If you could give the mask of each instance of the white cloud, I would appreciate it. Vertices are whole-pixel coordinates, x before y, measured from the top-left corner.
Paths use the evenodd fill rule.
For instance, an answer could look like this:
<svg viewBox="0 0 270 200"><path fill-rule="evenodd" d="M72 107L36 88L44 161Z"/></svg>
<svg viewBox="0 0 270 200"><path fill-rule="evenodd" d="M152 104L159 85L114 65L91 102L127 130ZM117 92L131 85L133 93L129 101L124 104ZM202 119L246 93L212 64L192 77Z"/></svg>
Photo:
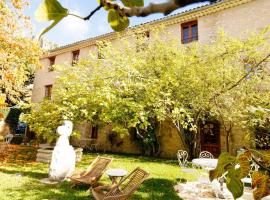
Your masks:
<svg viewBox="0 0 270 200"><path fill-rule="evenodd" d="M64 37L69 38L73 41L85 39L88 35L90 28L91 25L88 22L73 16L68 16L61 21L58 27L59 31L60 29L61 31L64 36ZM73 11L72 13L79 15L79 12L75 12Z"/></svg>
<svg viewBox="0 0 270 200"><path fill-rule="evenodd" d="M98 32L98 34L103 34L107 33L111 31L109 26L108 23L109 22L103 22L105 23L100 23L97 28Z"/></svg>

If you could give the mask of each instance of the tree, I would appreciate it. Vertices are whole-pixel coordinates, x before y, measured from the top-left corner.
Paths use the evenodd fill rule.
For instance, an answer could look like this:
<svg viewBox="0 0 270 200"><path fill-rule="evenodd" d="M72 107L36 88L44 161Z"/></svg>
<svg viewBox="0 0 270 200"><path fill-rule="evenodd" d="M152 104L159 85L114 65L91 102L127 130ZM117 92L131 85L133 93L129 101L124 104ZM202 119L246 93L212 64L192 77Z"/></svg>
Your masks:
<svg viewBox="0 0 270 200"><path fill-rule="evenodd" d="M123 40L121 48L113 47L109 44L103 45L102 56L99 60L94 53L73 66L59 66L57 70L62 74L56 81L52 101L46 100L39 105L35 105L31 112L26 118L32 130L45 137L54 137L53 133L59 123L65 119L71 119L76 125L85 121L100 126L110 126L115 133L122 134L129 134L133 131L151 154L156 156L159 152L159 128L161 123L168 122L174 125L183 144L187 147L187 136L199 138L197 129L199 122L204 120L209 115L219 120L227 133L227 147L229 143L229 136L233 126L240 126L247 131L250 127L251 121L256 119L260 122L267 118L268 114L261 114L261 119L256 118L256 114L251 112L251 108L259 108L269 104L270 95L269 90L270 75L266 67L270 59L269 32L267 27L258 34L250 34L247 38L241 39L231 38L221 33L213 43L207 44L192 43L188 46L179 46L177 42L172 39L161 40L158 33L153 33L151 43L145 37L139 38L137 42L130 43ZM260 165L266 174L258 173L253 173L254 199L260 199L269 194L269 168L253 151L249 150L237 158L227 153L221 154L217 168L209 174L212 179L225 176L228 188L236 198L243 195L243 185L240 179L247 175L251 160ZM143 43L143 49L139 45Z"/></svg>
<svg viewBox="0 0 270 200"><path fill-rule="evenodd" d="M30 31L29 23L29 19L23 15L23 8L27 5L27 1L23 0L5 0L0 2L0 13L1 11L0 20L1 25L0 28L0 87L1 96L5 96L5 101L7 104L7 106L15 105L22 101L25 95L26 97L28 92L27 86L29 78L32 74L33 70L31 70L39 65L39 58L42 52L39 47L38 42L36 42L31 39L24 36L26 34Z"/></svg>
<svg viewBox="0 0 270 200"><path fill-rule="evenodd" d="M269 100L269 91L257 89L257 86L269 80L269 74L265 72L264 66L269 60L269 47L267 42L268 32L263 32L243 40L231 38L221 34L214 43L206 45L195 43L190 46L178 46L174 40L163 41L153 34L153 42L148 43L142 52L126 41L123 48L117 49L108 44L103 48L103 59L97 59L95 55L81 61L76 66L63 67L59 69L62 76L57 79L53 93L53 101L46 101L33 110L28 120L34 131L44 135L49 135L50 131L37 121L46 120L54 113L57 120L64 117L71 119L76 123L87 121L94 124L112 125L114 131L125 134L129 133L130 129L135 129L137 136L148 142L151 135L151 142L158 143L158 134L148 134L148 129L159 127L159 124L168 121L173 124L178 131L180 139L187 149L186 138L182 131L186 129L198 139L197 125L206 115L210 115L222 121L224 129L227 123L238 125L245 127L243 115L248 107L259 105ZM145 42L146 38L140 38L136 44L141 44ZM53 125L54 119L49 119ZM158 148L155 148L155 153L158 153Z"/></svg>
<svg viewBox="0 0 270 200"><path fill-rule="evenodd" d="M113 30L117 31L121 31L125 29L129 26L129 17L135 16L140 17L144 17L156 13L163 13L164 15L168 15L173 11L185 6L193 3L204 2L208 2L212 3L217 1L215 0L169 0L163 3L151 3L144 7L144 0L122 0L118 1L112 0L98 0L98 5L87 17L82 17L72 13L66 8L61 5L58 0L43 0L42 2L36 11L35 15L37 20L42 21L53 21L51 25L43 30L40 37L47 32L61 21L61 20L69 15L72 15L79 18L83 20L88 20L98 11L102 8L108 11L108 20Z"/></svg>

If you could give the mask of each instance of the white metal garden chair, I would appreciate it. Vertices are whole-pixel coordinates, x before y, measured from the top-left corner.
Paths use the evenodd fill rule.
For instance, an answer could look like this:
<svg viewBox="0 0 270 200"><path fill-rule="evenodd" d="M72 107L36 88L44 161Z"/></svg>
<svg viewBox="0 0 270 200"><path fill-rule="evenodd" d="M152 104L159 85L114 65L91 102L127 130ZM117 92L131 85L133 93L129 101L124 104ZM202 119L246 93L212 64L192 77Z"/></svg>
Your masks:
<svg viewBox="0 0 270 200"><path fill-rule="evenodd" d="M179 164L180 168L181 166L181 171L185 173L193 174L196 173L198 175L199 174L198 167L193 164L194 163L188 162L188 158L189 156L187 151L183 150L178 150L177 155L178 160Z"/></svg>
<svg viewBox="0 0 270 200"><path fill-rule="evenodd" d="M180 167L187 166L188 160L188 156L189 156L187 151L183 150L178 150L177 155L178 160L179 164Z"/></svg>
<svg viewBox="0 0 270 200"><path fill-rule="evenodd" d="M214 157L210 152L206 151L201 151L203 152L200 152L199 158L207 158L214 159Z"/></svg>
<svg viewBox="0 0 270 200"><path fill-rule="evenodd" d="M240 180L245 184L247 184L251 185L252 183L252 179L251 177L252 173L259 170L259 165L255 164L257 163L252 162L251 166L250 164L250 169L249 174L244 178Z"/></svg>

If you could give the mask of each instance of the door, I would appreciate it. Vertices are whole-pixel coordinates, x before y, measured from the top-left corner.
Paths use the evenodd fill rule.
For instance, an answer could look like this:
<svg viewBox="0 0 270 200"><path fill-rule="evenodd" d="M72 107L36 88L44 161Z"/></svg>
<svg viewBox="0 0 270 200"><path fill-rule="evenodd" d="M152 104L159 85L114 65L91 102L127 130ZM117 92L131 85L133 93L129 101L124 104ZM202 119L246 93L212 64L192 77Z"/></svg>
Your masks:
<svg viewBox="0 0 270 200"><path fill-rule="evenodd" d="M215 121L208 121L203 124L202 124L200 129L201 141L201 151L208 151L214 155L216 157L218 157L220 153L220 127L219 122Z"/></svg>

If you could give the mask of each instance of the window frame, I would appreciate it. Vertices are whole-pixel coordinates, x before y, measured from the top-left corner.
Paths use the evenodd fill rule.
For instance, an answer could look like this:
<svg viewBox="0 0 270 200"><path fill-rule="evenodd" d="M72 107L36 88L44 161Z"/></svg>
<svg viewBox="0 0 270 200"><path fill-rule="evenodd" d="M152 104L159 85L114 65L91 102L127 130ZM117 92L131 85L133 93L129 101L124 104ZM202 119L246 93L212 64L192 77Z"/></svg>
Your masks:
<svg viewBox="0 0 270 200"><path fill-rule="evenodd" d="M98 129L99 129L97 125L95 126L91 126L91 131L90 138L93 139L98 139Z"/></svg>
<svg viewBox="0 0 270 200"><path fill-rule="evenodd" d="M51 56L53 57L49 57L49 63L48 70L49 72L54 71L53 66L54 65L55 65L56 56Z"/></svg>
<svg viewBox="0 0 270 200"><path fill-rule="evenodd" d="M45 93L44 97L50 99L51 99L52 93L52 89L53 85L51 84L47 85L45 85Z"/></svg>
<svg viewBox="0 0 270 200"><path fill-rule="evenodd" d="M149 40L150 40L150 30L145 30L147 31L144 31L136 33L136 41L139 41L137 40L141 37L144 37L145 39L145 41L144 42L140 44L137 42L136 45L136 52L139 52L145 50L147 48Z"/></svg>
<svg viewBox="0 0 270 200"><path fill-rule="evenodd" d="M199 39L198 21L199 20L194 20L192 21L186 22L181 24L180 29L181 27L181 42L182 44L186 44L194 41L198 41ZM192 35L192 26L193 26L196 25L197 27L197 35L195 36ZM187 42L185 42L186 39L184 37L184 28L188 28L188 35Z"/></svg>
<svg viewBox="0 0 270 200"><path fill-rule="evenodd" d="M74 50L76 51L72 51L72 65L76 64L79 60L80 52L80 50Z"/></svg>

